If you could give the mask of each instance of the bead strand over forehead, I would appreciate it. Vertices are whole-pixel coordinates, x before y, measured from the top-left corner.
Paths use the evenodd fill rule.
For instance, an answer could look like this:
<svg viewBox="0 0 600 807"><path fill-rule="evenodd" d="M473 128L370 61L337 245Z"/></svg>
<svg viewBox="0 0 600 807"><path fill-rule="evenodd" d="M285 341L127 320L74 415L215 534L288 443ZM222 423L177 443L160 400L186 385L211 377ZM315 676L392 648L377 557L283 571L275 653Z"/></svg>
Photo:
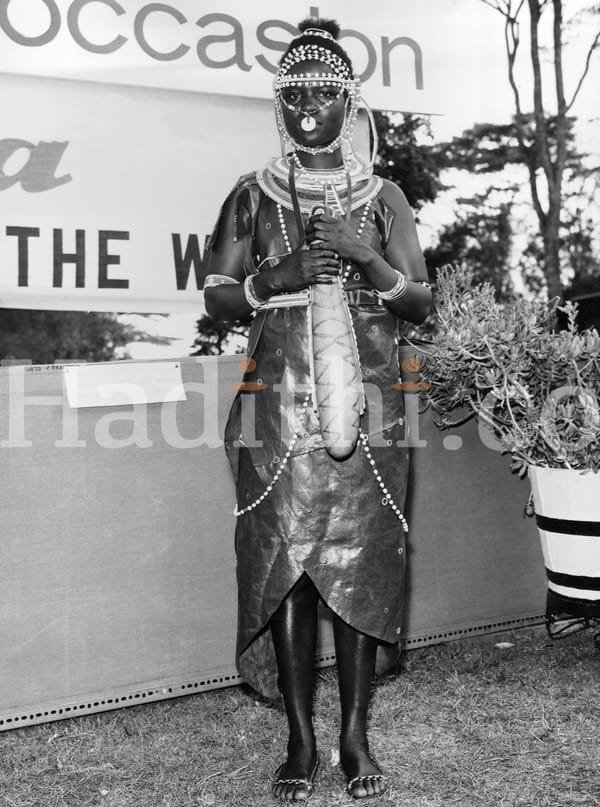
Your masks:
<svg viewBox="0 0 600 807"><path fill-rule="evenodd" d="M334 87L338 86L338 90L335 96L328 101L321 103L319 107L319 113L336 103L342 91L342 81L332 74L326 73L318 74L296 74L280 83L283 89L305 86L316 87ZM307 116L301 120L301 128L305 131L312 131L316 126L316 120L311 116ZM284 106L292 112L296 113L298 110L294 104L287 101L283 92L279 93L279 104Z"/></svg>
<svg viewBox="0 0 600 807"><path fill-rule="evenodd" d="M292 138L287 130L283 117L282 106L289 106L283 98L279 90L275 92L274 103L277 129L282 143L290 142L294 151L299 151L313 155L335 152L343 142L350 143L355 127L358 113L359 89L359 81L345 83L344 88L347 94L344 121L340 133L329 145L314 147L303 145ZM336 101L337 97L322 105L320 109L324 109ZM302 82L297 82L295 86L302 86ZM311 81L307 81L305 86L310 86Z"/></svg>

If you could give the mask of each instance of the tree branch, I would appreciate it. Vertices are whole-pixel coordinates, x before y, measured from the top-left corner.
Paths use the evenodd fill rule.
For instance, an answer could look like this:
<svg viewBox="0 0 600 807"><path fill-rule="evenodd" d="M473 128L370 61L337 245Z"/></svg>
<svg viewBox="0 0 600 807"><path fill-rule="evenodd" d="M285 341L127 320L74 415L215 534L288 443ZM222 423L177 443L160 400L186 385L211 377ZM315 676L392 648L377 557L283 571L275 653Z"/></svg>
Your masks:
<svg viewBox="0 0 600 807"><path fill-rule="evenodd" d="M565 112L568 113L575 101L580 91L589 70L592 54L600 44L600 31L596 36L588 49L583 70L572 96L570 101L566 105Z"/></svg>
<svg viewBox="0 0 600 807"><path fill-rule="evenodd" d="M549 186L550 194L555 182L548 145L547 128L543 104L542 81L539 53L538 29L541 13L541 8L539 0L528 0L531 21L530 28L530 57L532 66L534 81L533 100L534 104L535 140L539 160Z"/></svg>
<svg viewBox="0 0 600 807"><path fill-rule="evenodd" d="M546 221L546 213L543 208L538 190L536 170L537 166L536 160L532 156L530 149L525 141L525 128L520 96L519 88L515 78L515 64L520 42L518 17L526 0L520 0L516 10L512 12L512 1L508 0L504 12L501 12L505 19L505 44L508 61L508 73L509 83L512 89L515 103L515 127L520 150L528 170L530 191L534 208L541 223Z"/></svg>
<svg viewBox="0 0 600 807"><path fill-rule="evenodd" d="M518 50L520 42L519 33L519 27L517 19L518 11L516 16L512 17L507 16L505 22L505 44L508 60L509 78L509 82L513 92L515 103L516 114L518 118L518 126L521 127L522 123L522 113L519 89L514 76L514 69Z"/></svg>
<svg viewBox="0 0 600 807"><path fill-rule="evenodd" d="M529 59L533 80L533 112L523 113L522 100L517 71L517 56L520 48L518 17L525 0L480 0L504 17L505 46L508 62L508 77L514 98L516 112L515 125L518 148L528 171L532 204L538 220L543 244L543 264L548 293L552 296L561 294L560 237L563 180L569 152L570 122L568 114L589 71L592 54L600 45L600 32L595 35L587 51L584 67L572 97L568 104L565 95L563 65L563 6L566 0L527 0L529 15ZM542 69L542 45L540 41L540 22L543 12L551 8L553 15L552 40L553 75L556 115L544 109L543 85L547 75ZM541 187L542 173L547 185L547 205ZM600 10L598 3L595 11Z"/></svg>
<svg viewBox="0 0 600 807"><path fill-rule="evenodd" d="M505 11L502 7L499 0L480 0L486 5L504 15ZM505 7L506 5L507 0L505 0Z"/></svg>
<svg viewBox="0 0 600 807"><path fill-rule="evenodd" d="M562 64L562 0L552 0L554 11L553 34L554 59L555 86L557 102L557 116L556 127L557 151L554 169L554 182L558 205L560 206L561 181L566 159L567 126L566 121L566 104L564 92L564 82Z"/></svg>

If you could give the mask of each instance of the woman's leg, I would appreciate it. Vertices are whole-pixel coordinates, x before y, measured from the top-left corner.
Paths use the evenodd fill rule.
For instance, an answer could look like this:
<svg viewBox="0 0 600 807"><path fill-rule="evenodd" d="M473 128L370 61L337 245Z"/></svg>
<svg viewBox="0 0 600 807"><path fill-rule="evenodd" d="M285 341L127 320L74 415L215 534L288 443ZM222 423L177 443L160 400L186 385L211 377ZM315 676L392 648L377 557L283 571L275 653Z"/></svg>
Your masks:
<svg viewBox="0 0 600 807"><path fill-rule="evenodd" d="M270 624L279 673L278 682L283 699L289 726L288 758L276 777L280 780L310 780L315 768L317 759L316 746L312 721L315 651L316 646L318 591L308 576L303 575L279 607L271 619ZM274 784L273 793L283 800L295 801L306 799L310 793L306 785L291 783Z"/></svg>
<svg viewBox="0 0 600 807"><path fill-rule="evenodd" d="M337 659L342 720L340 738L340 762L348 780L351 794L357 799L381 793L386 789L386 781L381 772L370 756L367 735L367 721L377 645L377 641L372 637L357 631L334 614L333 623L336 654Z"/></svg>

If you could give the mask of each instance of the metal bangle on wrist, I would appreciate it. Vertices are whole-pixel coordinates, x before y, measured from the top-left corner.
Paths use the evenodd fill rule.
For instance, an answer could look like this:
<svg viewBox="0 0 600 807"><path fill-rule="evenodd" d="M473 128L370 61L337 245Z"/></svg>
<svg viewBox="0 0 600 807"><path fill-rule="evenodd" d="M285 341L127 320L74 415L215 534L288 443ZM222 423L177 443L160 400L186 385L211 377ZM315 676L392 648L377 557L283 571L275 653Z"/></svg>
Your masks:
<svg viewBox="0 0 600 807"><path fill-rule="evenodd" d="M265 301L260 299L255 293L253 285L254 277L253 275L248 275L244 281L244 294L249 305L255 310L261 307Z"/></svg>
<svg viewBox="0 0 600 807"><path fill-rule="evenodd" d="M408 281L405 275L396 269L397 281L388 291L377 291L376 293L380 300L389 301L397 300L403 297L407 290L408 285Z"/></svg>

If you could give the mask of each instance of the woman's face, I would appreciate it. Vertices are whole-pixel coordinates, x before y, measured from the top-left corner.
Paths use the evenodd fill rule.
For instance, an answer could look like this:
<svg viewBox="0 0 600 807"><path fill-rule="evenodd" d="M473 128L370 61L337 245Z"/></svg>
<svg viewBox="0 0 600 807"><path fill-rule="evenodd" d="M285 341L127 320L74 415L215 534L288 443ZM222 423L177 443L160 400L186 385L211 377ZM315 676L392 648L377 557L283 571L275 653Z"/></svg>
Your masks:
<svg viewBox="0 0 600 807"><path fill-rule="evenodd" d="M345 93L335 84L326 84L322 86L303 85L283 88L281 92L283 118L287 131L296 142L309 147L327 146L339 135L344 121L345 111ZM295 65L288 71L288 76L299 75L315 75L332 72L330 66L318 61L306 61ZM302 126L302 121L306 121L308 117L315 120L314 128L308 130Z"/></svg>

